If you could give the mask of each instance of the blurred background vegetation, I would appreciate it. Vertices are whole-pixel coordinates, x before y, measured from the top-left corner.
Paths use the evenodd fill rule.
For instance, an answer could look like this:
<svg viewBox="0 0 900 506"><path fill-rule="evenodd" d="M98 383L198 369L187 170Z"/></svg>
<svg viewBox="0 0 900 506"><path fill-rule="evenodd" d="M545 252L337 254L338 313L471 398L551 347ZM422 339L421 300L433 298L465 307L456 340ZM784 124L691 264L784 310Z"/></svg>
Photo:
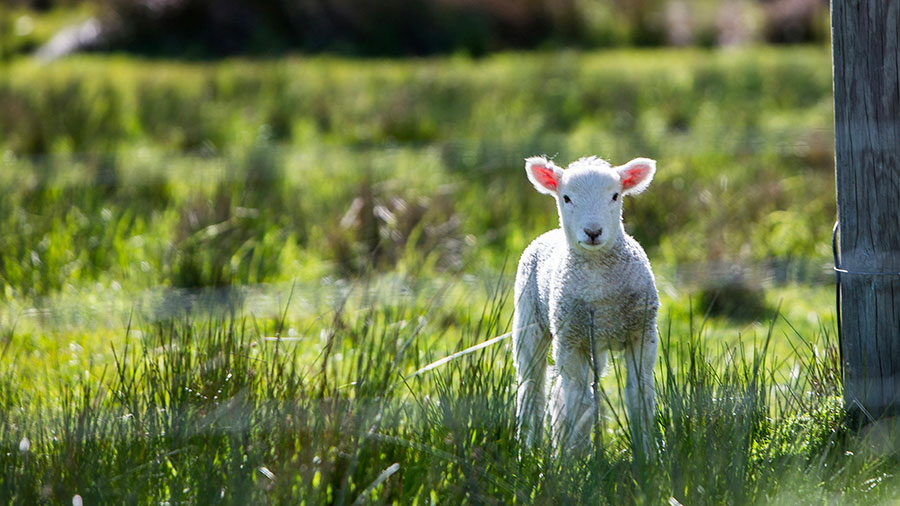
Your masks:
<svg viewBox="0 0 900 506"><path fill-rule="evenodd" d="M1 183L5 189L0 216L0 292L9 298L48 294L77 282L113 281L144 287L160 283L188 287L276 281L302 274L348 276L371 268L394 269L407 263L455 270L473 256L479 266L499 269L539 233L556 225L553 203L531 189L521 170L523 156L545 152L563 163L593 152L620 164L640 154L661 160L653 191L626 203L626 225L657 261L658 270L694 280L718 266L762 267L786 278L818 276L829 255L829 229L834 215L830 71L827 48L756 49L718 53L704 51L505 54L478 61L456 58L421 61L364 61L293 58L267 62L236 60L215 65L78 57L41 67L26 60L9 65L0 77Z"/></svg>
<svg viewBox="0 0 900 506"><path fill-rule="evenodd" d="M370 271L433 274L502 270L539 233L556 225L552 202L532 191L520 172L523 157L543 152L563 163L593 153L617 163L642 155L661 160L653 191L626 205L626 226L647 248L663 281L676 297L697 290L701 307L750 320L768 314L763 285L826 281L833 204L831 75L827 42L827 2L816 0L621 0L609 3L574 0L467 1L457 0L324 1L164 0L12 0L0 13L0 184L4 189L0 207L0 298L10 301L88 290L91 286L200 288L359 276ZM788 47L766 43L804 43Z"/></svg>
<svg viewBox="0 0 900 506"><path fill-rule="evenodd" d="M626 206L627 228L644 244L673 294L699 290L702 307L750 319L767 314L762 285L827 280L828 232L833 215L831 75L827 45L827 2L815 0L726 1L622 0L607 3L576 0L467 1L457 0L324 1L162 0L12 0L0 12L0 180L4 196L0 203L0 298L12 301L82 290L95 284L138 290L159 286L194 288L352 277L368 272L447 273L483 269L493 273L512 261L531 239L557 222L551 202L532 191L520 172L523 157L543 152L563 163L595 153L619 164L639 154L661 160L653 191ZM774 42L805 44L775 49Z"/></svg>
<svg viewBox="0 0 900 506"><path fill-rule="evenodd" d="M589 0L141 0L8 0L0 24L0 58L38 49L47 39L48 32L74 22L43 49L45 55L54 57L79 49L136 52L146 55L203 58L238 54L271 55L294 51L335 53L359 56L391 56L457 53L479 56L496 50L565 47L655 46L670 45L728 46L762 42L782 43L821 42L829 38L828 0L615 0L608 2Z"/></svg>

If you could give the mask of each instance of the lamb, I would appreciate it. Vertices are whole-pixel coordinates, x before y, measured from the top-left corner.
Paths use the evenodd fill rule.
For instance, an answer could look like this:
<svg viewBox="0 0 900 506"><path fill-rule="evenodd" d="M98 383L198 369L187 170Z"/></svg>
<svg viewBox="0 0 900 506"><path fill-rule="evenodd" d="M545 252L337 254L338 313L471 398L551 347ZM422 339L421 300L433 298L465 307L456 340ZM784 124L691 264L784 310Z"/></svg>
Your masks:
<svg viewBox="0 0 900 506"><path fill-rule="evenodd" d="M655 174L656 161L645 158L637 158L617 168L597 157L580 158L564 170L541 156L526 159L525 171L530 181L539 192L553 196L557 200L560 228L542 234L526 248L519 261L515 285L515 306L513 324L513 349L517 380L517 421L520 438L530 445L540 440L544 422L548 377L554 377L549 392L549 410L551 437L557 449L585 448L597 406L591 390L592 379L590 337L593 331L597 373L605 367L608 352L624 350L627 375L625 401L636 449L649 449L649 431L656 412L653 370L657 355L657 331L656 322L659 300L650 263L642 247L624 231L622 220L622 197L639 193L646 189ZM549 375L547 357L551 342L554 371Z"/></svg>

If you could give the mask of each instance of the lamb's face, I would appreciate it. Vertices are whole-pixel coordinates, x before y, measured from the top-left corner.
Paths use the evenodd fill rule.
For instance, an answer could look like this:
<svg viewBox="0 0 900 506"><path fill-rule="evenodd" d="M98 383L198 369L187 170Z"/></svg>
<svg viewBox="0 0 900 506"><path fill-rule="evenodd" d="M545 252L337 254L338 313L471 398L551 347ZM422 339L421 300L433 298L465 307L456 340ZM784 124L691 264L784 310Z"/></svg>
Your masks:
<svg viewBox="0 0 900 506"><path fill-rule="evenodd" d="M572 164L564 172L558 188L557 202L561 225L565 232L570 245L594 251L602 251L613 245L618 232L622 208L620 194L622 189L619 176L606 164L579 161Z"/></svg>
<svg viewBox="0 0 900 506"><path fill-rule="evenodd" d="M640 157L620 167L611 167L609 163L595 157L584 158L572 163L565 171L543 158L535 157L526 160L526 173L539 192L552 194L557 200L560 222L570 246L586 251L601 252L611 247L619 236L623 196L641 191L647 187L655 171L655 161Z"/></svg>

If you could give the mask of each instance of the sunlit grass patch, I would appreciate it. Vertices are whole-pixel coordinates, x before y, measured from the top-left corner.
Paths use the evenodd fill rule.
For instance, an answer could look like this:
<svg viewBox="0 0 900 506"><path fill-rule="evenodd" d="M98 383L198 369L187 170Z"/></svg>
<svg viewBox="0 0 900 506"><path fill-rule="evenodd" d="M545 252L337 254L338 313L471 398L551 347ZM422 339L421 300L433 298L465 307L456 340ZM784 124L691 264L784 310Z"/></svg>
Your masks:
<svg viewBox="0 0 900 506"><path fill-rule="evenodd" d="M407 503L433 497L452 502L666 502L670 496L687 505L784 501L801 493L811 498L840 497L842 502L880 502L892 497L892 456L872 453L869 443L843 426L831 334L800 336L790 354L774 356L772 331L747 344L742 337L727 344L704 339L701 321L664 322L657 374L659 401L658 454L649 461L634 460L620 399L621 378L617 359L604 381L605 405L598 439L585 457L558 456L546 443L532 449L520 447L515 436L514 381L508 340L462 357L415 377L411 374L436 358L508 331L509 315L505 287L488 290L483 306L456 306L455 314L471 314L471 319L449 325L444 296L395 286L368 292L359 285L359 297L333 299L331 308L299 333L289 311L262 318L241 311L177 316L133 326L110 349L108 366L49 386L42 402L30 403L15 382L19 372L5 371L0 384L0 440L7 450L0 457L5 502L69 501L76 492L87 501L114 502L306 501L351 503L365 493L377 503ZM695 330L684 335L671 330L684 325ZM18 356L17 343L7 357Z"/></svg>

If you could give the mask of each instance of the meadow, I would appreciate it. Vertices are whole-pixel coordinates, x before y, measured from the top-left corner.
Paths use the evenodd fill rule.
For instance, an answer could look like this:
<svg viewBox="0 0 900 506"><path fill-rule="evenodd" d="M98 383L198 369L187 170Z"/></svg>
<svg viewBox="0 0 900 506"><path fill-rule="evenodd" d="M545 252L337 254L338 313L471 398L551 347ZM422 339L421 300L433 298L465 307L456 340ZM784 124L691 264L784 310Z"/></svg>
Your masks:
<svg viewBox="0 0 900 506"><path fill-rule="evenodd" d="M43 66L20 58L0 66L0 503L69 503L76 494L87 504L642 503L703 504L888 502L897 495L896 459L879 432L856 433L843 423L829 242L835 212L830 54L825 47L726 50L675 49L504 53L477 60L462 56L360 60L325 56L187 63L112 55L78 56ZM534 192L522 171L525 156L547 154L562 163L593 153L619 164L639 155L657 159L660 167L649 192L625 202L626 228L648 249L662 295L657 455L648 461L632 458L617 363L606 377L601 429L585 459L561 460L548 445L524 449L515 441L514 380L508 340L415 375L415 371L453 352L509 331L512 276L519 251L558 219L551 200Z"/></svg>

